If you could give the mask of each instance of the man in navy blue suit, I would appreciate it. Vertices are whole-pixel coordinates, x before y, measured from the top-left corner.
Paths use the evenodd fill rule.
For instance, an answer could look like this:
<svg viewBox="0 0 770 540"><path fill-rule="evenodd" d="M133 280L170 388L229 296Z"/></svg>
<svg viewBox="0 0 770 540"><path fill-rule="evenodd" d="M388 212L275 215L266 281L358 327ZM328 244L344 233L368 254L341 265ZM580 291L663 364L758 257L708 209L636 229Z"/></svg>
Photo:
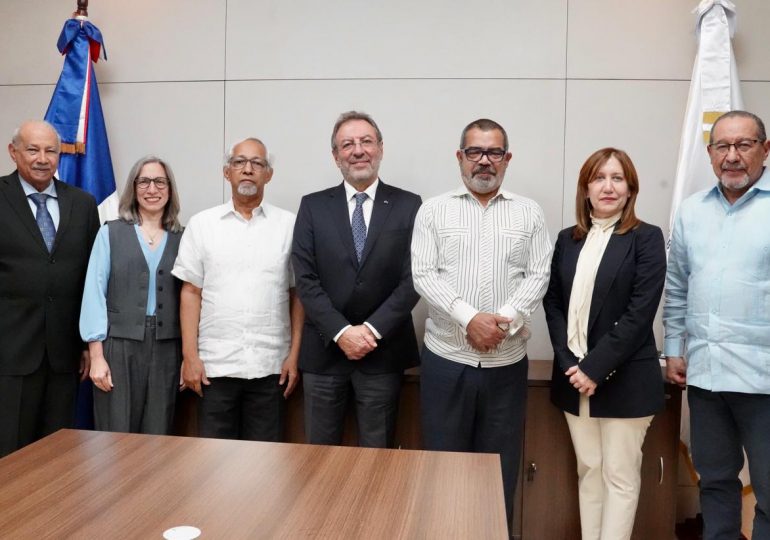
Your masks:
<svg viewBox="0 0 770 540"><path fill-rule="evenodd" d="M335 124L331 137L332 155L345 180L340 185L303 197L295 226L292 257L297 289L306 313L299 364L303 374L306 440L316 444L340 444L348 402L355 401L360 446L392 447L404 368L418 364L418 352L411 311L418 300L411 278L410 247L412 227L421 201L419 196L383 183L378 175L383 149L382 135L375 121L365 113L351 111L342 114Z"/></svg>

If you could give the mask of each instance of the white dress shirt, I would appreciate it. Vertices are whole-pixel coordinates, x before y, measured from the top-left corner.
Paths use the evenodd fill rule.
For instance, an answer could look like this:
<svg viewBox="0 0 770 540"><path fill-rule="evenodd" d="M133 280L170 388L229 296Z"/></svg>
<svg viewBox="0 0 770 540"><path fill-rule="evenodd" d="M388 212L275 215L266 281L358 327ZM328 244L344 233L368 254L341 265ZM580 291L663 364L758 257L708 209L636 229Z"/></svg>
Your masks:
<svg viewBox="0 0 770 540"><path fill-rule="evenodd" d="M463 364L485 367L496 367L515 363L525 356L531 314L540 302L546 290L549 278L552 247L541 208L532 200L501 190L484 208L464 186L454 191L431 199L424 203L417 214L412 241L412 272L415 289L429 304L429 317L426 322L425 345L437 355ZM489 353L481 353L472 348L466 338L466 326L478 312L497 313L514 319L509 334L497 348Z"/></svg>
<svg viewBox="0 0 770 540"><path fill-rule="evenodd" d="M200 212L191 218L182 238L173 273L178 278L202 289L202 298L198 342L199 353L208 377L232 377L249 379L278 374L289 351L291 336L289 289L294 287L294 277L290 261L291 245L295 215L266 203L255 209L249 221L238 213L231 202Z"/></svg>
<svg viewBox="0 0 770 540"><path fill-rule="evenodd" d="M368 196L362 204L362 210L365 223L368 231L372 213L376 191L379 183L379 177L364 191ZM355 195L359 192L351 185L346 180L343 184L345 189L347 202L348 201L349 219L352 228L352 218L356 204ZM367 326L372 332L376 339L382 339L381 334L366 320L363 324ZM335 344L345 331L353 325L346 325L332 338Z"/></svg>
<svg viewBox="0 0 770 540"><path fill-rule="evenodd" d="M362 204L363 217L368 231L374 203L377 188L379 183L379 179L377 179L364 191L368 196ZM346 198L348 203L349 219L352 225L352 218L356 204L355 195L359 192L351 185L347 182L343 182L346 194Z"/></svg>

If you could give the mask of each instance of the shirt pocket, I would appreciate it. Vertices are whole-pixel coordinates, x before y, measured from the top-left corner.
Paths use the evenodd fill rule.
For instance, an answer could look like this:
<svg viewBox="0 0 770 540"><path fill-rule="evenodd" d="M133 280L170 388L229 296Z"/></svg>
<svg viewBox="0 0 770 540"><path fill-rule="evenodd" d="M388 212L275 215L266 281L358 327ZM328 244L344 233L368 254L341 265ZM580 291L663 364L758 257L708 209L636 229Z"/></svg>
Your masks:
<svg viewBox="0 0 770 540"><path fill-rule="evenodd" d="M500 233L502 240L502 256L514 267L523 271L524 266L524 262L529 251L530 242L532 234L531 232L518 229L501 228Z"/></svg>
<svg viewBox="0 0 770 540"><path fill-rule="evenodd" d="M469 236L469 232L466 228L452 227L439 229L437 233L439 244L439 268L449 270L457 269L460 264L463 250Z"/></svg>

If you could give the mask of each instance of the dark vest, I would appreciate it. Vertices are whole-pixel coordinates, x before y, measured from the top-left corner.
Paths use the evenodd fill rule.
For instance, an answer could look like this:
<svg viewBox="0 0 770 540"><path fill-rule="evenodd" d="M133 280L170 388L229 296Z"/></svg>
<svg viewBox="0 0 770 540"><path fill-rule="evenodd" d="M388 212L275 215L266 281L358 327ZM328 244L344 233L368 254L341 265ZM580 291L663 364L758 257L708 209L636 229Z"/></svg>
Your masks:
<svg viewBox="0 0 770 540"><path fill-rule="evenodd" d="M108 336L142 341L144 337L149 283L149 270L133 225L121 220L108 221L111 260L110 275L106 300L109 327ZM171 274L182 234L167 231L167 241L156 273L156 339L171 339L180 337L179 305L181 282Z"/></svg>

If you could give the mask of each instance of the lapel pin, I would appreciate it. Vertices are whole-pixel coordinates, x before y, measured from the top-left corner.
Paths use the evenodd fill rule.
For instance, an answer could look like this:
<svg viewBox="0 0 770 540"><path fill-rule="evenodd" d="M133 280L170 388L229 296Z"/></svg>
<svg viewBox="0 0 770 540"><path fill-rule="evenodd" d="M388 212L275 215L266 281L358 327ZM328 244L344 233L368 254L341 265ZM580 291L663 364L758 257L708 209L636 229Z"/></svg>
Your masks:
<svg viewBox="0 0 770 540"><path fill-rule="evenodd" d="M384 200L383 203L384 204L389 204L389 201L388 200Z"/></svg>

